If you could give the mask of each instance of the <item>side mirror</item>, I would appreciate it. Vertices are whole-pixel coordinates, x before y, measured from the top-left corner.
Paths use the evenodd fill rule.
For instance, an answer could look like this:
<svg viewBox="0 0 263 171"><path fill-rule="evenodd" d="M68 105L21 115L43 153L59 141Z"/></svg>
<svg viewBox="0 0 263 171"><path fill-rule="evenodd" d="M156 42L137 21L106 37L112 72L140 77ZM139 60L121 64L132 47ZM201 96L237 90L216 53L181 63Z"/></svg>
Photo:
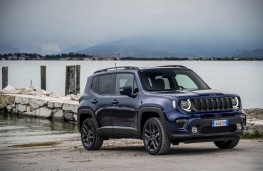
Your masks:
<svg viewBox="0 0 263 171"><path fill-rule="evenodd" d="M130 86L124 86L119 88L121 96L122 95L132 96L132 87Z"/></svg>

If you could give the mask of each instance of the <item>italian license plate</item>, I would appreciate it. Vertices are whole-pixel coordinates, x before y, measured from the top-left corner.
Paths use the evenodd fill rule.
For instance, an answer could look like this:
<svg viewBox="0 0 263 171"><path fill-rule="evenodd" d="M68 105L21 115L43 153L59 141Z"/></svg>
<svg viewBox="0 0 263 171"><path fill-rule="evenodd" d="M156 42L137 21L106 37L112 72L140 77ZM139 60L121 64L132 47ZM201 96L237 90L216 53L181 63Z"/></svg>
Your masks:
<svg viewBox="0 0 263 171"><path fill-rule="evenodd" d="M224 126L228 126L229 125L228 120L212 120L212 127L217 127Z"/></svg>

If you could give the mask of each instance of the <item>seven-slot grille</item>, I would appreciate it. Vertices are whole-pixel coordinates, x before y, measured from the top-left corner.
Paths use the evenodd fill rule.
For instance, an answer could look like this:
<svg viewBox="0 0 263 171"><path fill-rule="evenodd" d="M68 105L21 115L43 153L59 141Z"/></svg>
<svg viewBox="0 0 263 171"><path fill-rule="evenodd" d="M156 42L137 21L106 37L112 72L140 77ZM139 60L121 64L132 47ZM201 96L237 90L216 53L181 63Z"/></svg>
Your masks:
<svg viewBox="0 0 263 171"><path fill-rule="evenodd" d="M191 106L191 108L193 112L213 111L222 110L229 110L233 109L232 100L232 98L230 97L223 97L221 98L203 98L199 99L199 98L189 100L191 101L192 108Z"/></svg>

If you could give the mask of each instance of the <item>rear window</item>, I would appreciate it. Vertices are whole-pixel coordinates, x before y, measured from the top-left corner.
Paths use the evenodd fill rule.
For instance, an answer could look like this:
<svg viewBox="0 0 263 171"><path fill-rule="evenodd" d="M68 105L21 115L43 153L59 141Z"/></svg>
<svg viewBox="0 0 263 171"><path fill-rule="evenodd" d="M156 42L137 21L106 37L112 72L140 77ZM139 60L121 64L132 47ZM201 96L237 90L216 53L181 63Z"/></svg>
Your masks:
<svg viewBox="0 0 263 171"><path fill-rule="evenodd" d="M114 79L114 75L112 74L107 74L105 75L100 75L99 78L97 92L99 94L114 94L114 84L115 80Z"/></svg>

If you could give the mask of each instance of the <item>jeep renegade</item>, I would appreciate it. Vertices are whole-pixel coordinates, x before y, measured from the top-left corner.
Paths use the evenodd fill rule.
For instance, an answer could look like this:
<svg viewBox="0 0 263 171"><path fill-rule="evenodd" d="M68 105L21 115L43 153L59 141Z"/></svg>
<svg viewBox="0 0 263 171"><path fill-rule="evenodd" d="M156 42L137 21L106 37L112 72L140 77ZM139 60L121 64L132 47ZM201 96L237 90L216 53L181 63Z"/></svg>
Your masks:
<svg viewBox="0 0 263 171"><path fill-rule="evenodd" d="M146 150L152 155L164 154L168 152L171 144L176 145L180 143L208 142L212 141L219 149L228 149L233 148L238 144L246 123L246 116L242 109L241 100L239 96L235 94L230 94L214 91L194 72L186 67L178 65L171 65L169 66L163 66L147 68L140 68L128 66L120 67L108 68L96 71L92 76L88 77L84 92L80 99L80 104L78 111L77 120L83 146L88 150L97 150L101 148L103 141L112 138L135 138L142 139Z"/></svg>

